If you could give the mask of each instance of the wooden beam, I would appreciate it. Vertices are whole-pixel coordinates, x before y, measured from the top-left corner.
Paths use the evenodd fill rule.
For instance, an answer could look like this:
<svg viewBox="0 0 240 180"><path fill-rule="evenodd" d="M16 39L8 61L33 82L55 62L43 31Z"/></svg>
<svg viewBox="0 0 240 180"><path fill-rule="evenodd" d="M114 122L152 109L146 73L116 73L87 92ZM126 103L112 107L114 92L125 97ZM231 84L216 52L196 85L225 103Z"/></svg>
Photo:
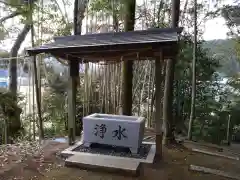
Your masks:
<svg viewBox="0 0 240 180"><path fill-rule="evenodd" d="M208 168L202 166L190 165L189 168L189 170L193 171L200 172L208 174L212 174L228 178L233 179L240 180L240 175L238 174L227 172L222 171L220 170Z"/></svg>
<svg viewBox="0 0 240 180"><path fill-rule="evenodd" d="M66 59L70 61L74 61L78 60L83 63L91 62L93 63L97 63L103 61L107 62L106 63L110 62L115 63L119 63L124 60L131 61L135 61L136 59L136 56L126 56L120 57L122 56L116 57L118 56L109 57L103 56L105 57L97 56L80 56L79 58L73 57L68 56L64 54L51 54L54 56L58 58ZM154 55L148 55L140 54L139 58L136 60L140 61L146 60L146 59L151 61L154 60L155 62L156 53L152 54ZM165 54L163 54L164 58L167 60L172 58L172 56Z"/></svg>
<svg viewBox="0 0 240 180"><path fill-rule="evenodd" d="M194 148L192 148L192 151L195 152L206 154L208 155L221 157L225 158L239 161L239 157L238 156L234 156L226 155L222 153L210 152L210 151Z"/></svg>
<svg viewBox="0 0 240 180"><path fill-rule="evenodd" d="M74 60L78 59L79 61L83 60L83 62L88 62L107 61L112 61L119 62L122 60L127 60L125 61L132 60L147 60L145 59L151 60L155 59L156 56L159 56L159 50L160 48L153 48L149 49L145 48L146 49L142 49L136 50L138 49L131 49L122 51L94 51L90 51L86 52L86 51L73 52L69 51L69 52L64 51L60 52L52 52L51 54L56 57L69 60ZM172 58L173 54L173 53L172 49L168 47L165 48L161 48L161 50L164 57L168 59Z"/></svg>
<svg viewBox="0 0 240 180"><path fill-rule="evenodd" d="M76 117L76 101L77 87L79 79L79 61L77 60L73 61L70 61L69 66L69 78L68 97L68 131L69 145L73 145L75 143L75 139Z"/></svg>
<svg viewBox="0 0 240 180"><path fill-rule="evenodd" d="M155 108L156 106L155 115L155 127L156 139L155 137L156 145L156 160L158 160L162 158L162 112L161 114L162 109L161 105L162 93L161 86L163 78L162 73L162 58L163 60L162 52L160 52L160 56L155 59L155 87L156 95Z"/></svg>

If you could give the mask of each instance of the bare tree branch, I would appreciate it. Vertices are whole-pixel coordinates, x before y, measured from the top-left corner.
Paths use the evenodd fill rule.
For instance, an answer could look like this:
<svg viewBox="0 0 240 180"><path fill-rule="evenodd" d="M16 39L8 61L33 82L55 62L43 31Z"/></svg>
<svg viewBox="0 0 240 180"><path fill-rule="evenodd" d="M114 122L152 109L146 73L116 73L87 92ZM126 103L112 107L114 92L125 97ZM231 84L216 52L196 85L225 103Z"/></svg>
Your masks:
<svg viewBox="0 0 240 180"><path fill-rule="evenodd" d="M69 65L68 61L66 61L62 59L55 57L62 65L68 66Z"/></svg>
<svg viewBox="0 0 240 180"><path fill-rule="evenodd" d="M10 60L9 68L10 66L10 81L9 88L14 95L16 96L17 92L17 59L14 57L17 57L19 49L21 45L25 39L29 31L30 31L31 25L27 23L24 27L21 32L18 36L15 42L12 47L10 52L10 56L14 58Z"/></svg>
<svg viewBox="0 0 240 180"><path fill-rule="evenodd" d="M9 6L13 6L17 7L18 6L23 6L21 5L17 5L6 2L4 0L0 0L0 3L4 3L2 4Z"/></svg>
<svg viewBox="0 0 240 180"><path fill-rule="evenodd" d="M56 1L58 0L54 0L54 1L56 4L63 18L64 22L65 23L69 23L68 20L67 16L65 16L58 2ZM65 5L64 4L64 6L65 6Z"/></svg>
<svg viewBox="0 0 240 180"><path fill-rule="evenodd" d="M22 13L16 11L12 13L11 14L0 19L0 24L1 24L5 21L12 18L17 16L21 14ZM1 2L1 1L0 0L0 2Z"/></svg>

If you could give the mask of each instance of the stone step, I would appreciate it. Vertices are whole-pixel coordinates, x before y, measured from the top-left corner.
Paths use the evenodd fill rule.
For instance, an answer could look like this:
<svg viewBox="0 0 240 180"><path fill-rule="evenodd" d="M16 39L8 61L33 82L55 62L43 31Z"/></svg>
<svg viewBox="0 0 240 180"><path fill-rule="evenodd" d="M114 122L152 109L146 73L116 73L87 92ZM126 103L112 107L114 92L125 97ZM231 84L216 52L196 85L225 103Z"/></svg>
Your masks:
<svg viewBox="0 0 240 180"><path fill-rule="evenodd" d="M104 171L114 173L120 173L123 175L128 175L135 176L139 175L140 169L140 163L139 161L135 161L129 158L115 158L114 156L98 155L88 155L90 154L83 155L78 154L70 157L65 160L65 165L69 167L76 167L87 170Z"/></svg>

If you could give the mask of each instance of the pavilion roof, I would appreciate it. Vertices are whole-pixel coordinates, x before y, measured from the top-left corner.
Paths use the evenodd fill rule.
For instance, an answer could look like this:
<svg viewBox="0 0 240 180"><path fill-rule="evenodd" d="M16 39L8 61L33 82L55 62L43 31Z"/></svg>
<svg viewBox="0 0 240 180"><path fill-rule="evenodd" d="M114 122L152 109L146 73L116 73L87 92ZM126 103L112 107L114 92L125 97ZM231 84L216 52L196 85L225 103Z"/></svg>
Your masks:
<svg viewBox="0 0 240 180"><path fill-rule="evenodd" d="M46 44L42 46L27 49L27 53L30 55L36 55L41 53L45 53L50 54L58 58L62 58L68 60L81 60L90 62L103 61L118 61L123 59L134 60L137 58L140 59L149 59L154 58L159 55L160 49L163 53L165 58L170 58L173 54L173 50L179 39L179 35L182 31L182 28L165 28L161 29L157 28L147 30L124 32L115 32L92 34L81 35L77 35L61 37L55 37L53 43Z"/></svg>

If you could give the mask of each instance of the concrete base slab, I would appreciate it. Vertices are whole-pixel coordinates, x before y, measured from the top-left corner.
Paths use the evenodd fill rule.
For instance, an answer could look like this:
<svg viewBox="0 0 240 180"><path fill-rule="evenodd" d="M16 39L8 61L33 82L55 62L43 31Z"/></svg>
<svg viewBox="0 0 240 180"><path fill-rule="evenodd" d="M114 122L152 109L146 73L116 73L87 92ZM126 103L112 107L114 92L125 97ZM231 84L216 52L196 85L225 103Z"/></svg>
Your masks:
<svg viewBox="0 0 240 180"><path fill-rule="evenodd" d="M156 146L154 142L143 142L143 144L150 144L151 146L151 147L149 151L146 159L142 159L132 158L124 157L112 156L110 157L114 157L116 159L129 159L142 162L143 163L153 163L154 161L155 156L156 152ZM72 151L75 149L79 146L83 144L83 143L84 142L80 141L75 144L76 145L71 146L60 153L63 158L67 158L74 155L100 155L104 157L108 157L109 155L94 154L86 152L82 152Z"/></svg>
<svg viewBox="0 0 240 180"><path fill-rule="evenodd" d="M104 157L100 155L90 156L92 155L74 155L65 160L65 164L66 166L71 167L77 167L83 169L98 171L104 171L114 173L120 173L123 175L127 175L136 176L139 174L140 170L140 162L134 161L130 159L125 159L117 160L113 157L109 156L110 157Z"/></svg>
<svg viewBox="0 0 240 180"><path fill-rule="evenodd" d="M141 167L141 164L146 163L150 164L154 162L155 155L156 151L155 143L149 142L143 142L143 144L151 144L151 147L146 159L142 159L125 157L114 156L108 155L96 154L84 152L79 152L73 151L76 147L80 146L82 144L81 140L74 145L61 152L61 155L66 158L65 162L66 166L72 166L82 168L80 169L99 170L111 172L121 172L122 175L127 174L135 176L139 174L139 171Z"/></svg>

